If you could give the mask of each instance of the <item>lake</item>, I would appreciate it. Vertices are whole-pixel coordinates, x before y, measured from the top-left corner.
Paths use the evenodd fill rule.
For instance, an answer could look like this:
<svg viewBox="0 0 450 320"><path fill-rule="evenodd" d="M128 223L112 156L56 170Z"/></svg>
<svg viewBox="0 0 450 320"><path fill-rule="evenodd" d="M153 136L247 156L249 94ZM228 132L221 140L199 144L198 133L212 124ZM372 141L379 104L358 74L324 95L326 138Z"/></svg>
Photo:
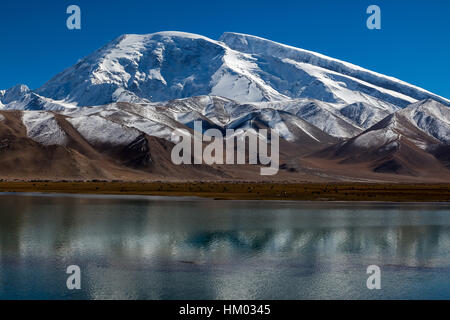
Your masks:
<svg viewBox="0 0 450 320"><path fill-rule="evenodd" d="M450 203L411 204L375 203L347 203L260 201L219 201L190 198L132 197L65 195L1 194L0 199L0 299L450 299ZM81 290L68 290L66 268L72 265L80 266L81 273ZM366 285L369 265L378 265L381 270L381 290L369 290Z"/></svg>

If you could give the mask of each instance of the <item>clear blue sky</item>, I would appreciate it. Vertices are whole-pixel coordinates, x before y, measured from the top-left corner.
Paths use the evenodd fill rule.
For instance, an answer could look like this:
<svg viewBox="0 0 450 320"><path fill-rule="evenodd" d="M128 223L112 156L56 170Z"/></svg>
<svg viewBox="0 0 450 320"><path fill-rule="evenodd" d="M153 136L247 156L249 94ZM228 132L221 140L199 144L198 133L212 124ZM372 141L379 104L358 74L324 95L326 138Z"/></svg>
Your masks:
<svg viewBox="0 0 450 320"><path fill-rule="evenodd" d="M268 1L264 0L227 0L221 1L209 0L162 0L158 1L116 0L58 0L22 1L2 0L0 8L0 89L5 89L22 82L33 88L39 87L56 74L119 35L126 33L149 33L172 30L196 33L217 39L225 30L256 35L287 44L318 52L359 65L378 72L396 77L446 97L450 99L450 0L369 0L289 0ZM66 7L71 4L80 5L82 12L82 31L69 31L66 27ZM381 7L382 14L382 30L367 30L366 25L366 8L373 3Z"/></svg>

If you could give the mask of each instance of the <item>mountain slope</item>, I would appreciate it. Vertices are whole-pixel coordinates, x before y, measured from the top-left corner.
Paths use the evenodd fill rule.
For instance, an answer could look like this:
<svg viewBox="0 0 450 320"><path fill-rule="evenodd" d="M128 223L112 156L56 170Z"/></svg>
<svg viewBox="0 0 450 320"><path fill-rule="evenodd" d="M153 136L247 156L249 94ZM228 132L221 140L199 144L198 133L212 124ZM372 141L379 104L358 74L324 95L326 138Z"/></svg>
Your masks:
<svg viewBox="0 0 450 320"><path fill-rule="evenodd" d="M183 99L199 96L208 97L203 99L225 99L223 103L233 110L232 121L256 109L268 108L286 111L304 120L335 137L351 138L378 122L388 115L420 99L430 98L450 106L450 101L404 82L316 53L291 47L253 36L231 33L226 33L217 41L198 35L179 32L160 32L154 34L121 36L56 76L36 91L31 91L25 86L19 86L0 92L0 108L6 110L46 110L59 111L77 106L98 106L118 102L125 102L146 104L178 100L181 106ZM201 115L216 123L226 119L219 119L222 112L219 107ZM241 110L232 106L240 105ZM185 114L186 119L193 115Z"/></svg>
<svg viewBox="0 0 450 320"><path fill-rule="evenodd" d="M425 100L414 104L387 117L358 136L316 153L312 157L339 161L340 164L353 165L357 163L364 163L375 172L393 173L416 176L440 172L445 175L449 173L445 168L448 164L448 149L450 134L450 127L448 123L450 112L449 108L435 101Z"/></svg>
<svg viewBox="0 0 450 320"><path fill-rule="evenodd" d="M85 131L79 130L71 124L73 119L62 115L39 111L0 111L0 175L3 179L12 180L16 179L23 180L113 180L136 181L144 179L221 179L231 177L219 169L209 166L191 166L187 165L177 166L171 162L170 155L173 144L167 141L141 133L134 140L130 139L113 140L92 139L91 135L84 135ZM114 133L125 134L134 129L123 127L121 130L115 127ZM98 133L102 132L103 127L96 127L93 132ZM54 139L55 132L65 139Z"/></svg>
<svg viewBox="0 0 450 320"><path fill-rule="evenodd" d="M164 32L148 35L127 35L120 37L55 77L38 90L39 94L56 99L61 99L83 106L101 105L117 101L116 97L118 92L126 92L130 95L153 101L162 101L208 94L219 95L242 101L255 101L276 99L283 97L250 72L254 65L252 58L228 48L221 43L198 35L176 32Z"/></svg>
<svg viewBox="0 0 450 320"><path fill-rule="evenodd" d="M399 112L398 113L405 117L423 131L445 144L450 144L450 108L447 107L433 100L428 99L423 101L418 102Z"/></svg>
<svg viewBox="0 0 450 320"><path fill-rule="evenodd" d="M227 46L235 50L249 54L255 54L264 57L275 57L279 61L286 61L294 64L298 66L307 66L312 69L317 70L323 69L329 72L327 79L319 79L325 87L328 80L343 81L359 87L359 91L392 103L400 106L404 106L414 100L433 99L449 106L450 102L448 99L438 96L425 90L391 77L386 76L373 72L352 64L328 57L321 54L281 44L254 36L229 32L222 35L220 41L224 42ZM337 84L330 83L330 89Z"/></svg>
<svg viewBox="0 0 450 320"><path fill-rule="evenodd" d="M185 129L192 133L191 125L193 120L201 120L222 131L227 129L276 128L280 133L280 173L270 178L276 181L416 181L444 181L450 178L450 155L447 140L449 129L434 130L435 117L447 111L446 107L433 101L424 101L392 114L356 137L341 142L293 114L283 110L251 105L242 105L223 98L204 96L163 103L147 104L116 103L100 107L75 108L59 113L44 111L0 111L0 174L4 179L89 180L93 179L110 180L175 179L184 180L261 180L257 166L189 166L177 166L172 163L170 155L175 140L173 134L175 129ZM219 117L212 122L206 115L212 111ZM418 127L424 123L432 124L425 128L429 133ZM241 114L235 112L241 108L247 110ZM431 135L436 133L440 140Z"/></svg>
<svg viewBox="0 0 450 320"><path fill-rule="evenodd" d="M204 95L212 95L221 96L241 102L277 101L301 98L308 98L345 105L362 102L385 108L386 104L403 107L418 100L430 98L450 106L450 101L421 89L395 79L378 74L350 64L315 53L283 45L256 37L232 33L225 33L218 42L199 35L177 32L161 32L147 35L125 35L113 41L55 77L36 91L40 95L57 100L62 100L82 106L100 105L120 101L136 102L143 101L162 101Z"/></svg>
<svg viewBox="0 0 450 320"><path fill-rule="evenodd" d="M0 109L9 110L44 110L59 111L64 110L68 108L72 108L73 106L63 101L56 101L52 99L40 96L31 90L25 85L17 85L12 88L5 90L0 91Z"/></svg>

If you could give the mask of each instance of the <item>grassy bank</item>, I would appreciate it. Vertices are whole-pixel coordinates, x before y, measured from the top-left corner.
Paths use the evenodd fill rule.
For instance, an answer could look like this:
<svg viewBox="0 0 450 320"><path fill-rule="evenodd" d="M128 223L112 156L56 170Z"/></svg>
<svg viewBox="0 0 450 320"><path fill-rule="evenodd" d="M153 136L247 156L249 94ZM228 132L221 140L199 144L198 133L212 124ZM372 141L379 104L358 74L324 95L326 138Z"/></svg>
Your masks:
<svg viewBox="0 0 450 320"><path fill-rule="evenodd" d="M151 182L147 183L127 182L0 182L0 192L32 192L55 193L94 194L143 195L168 196L196 196L216 199L243 200L300 200L323 201L386 201L411 202L450 201L450 184L385 184L339 183L322 184L310 183L297 184L287 183L263 183L207 182Z"/></svg>

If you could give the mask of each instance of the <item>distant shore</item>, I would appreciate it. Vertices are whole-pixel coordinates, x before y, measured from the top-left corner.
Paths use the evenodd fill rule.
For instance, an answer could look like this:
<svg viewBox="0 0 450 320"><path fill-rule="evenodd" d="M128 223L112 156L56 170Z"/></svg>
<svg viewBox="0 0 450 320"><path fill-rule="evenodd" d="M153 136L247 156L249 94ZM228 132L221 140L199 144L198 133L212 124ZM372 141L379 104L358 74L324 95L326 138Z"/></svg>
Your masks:
<svg viewBox="0 0 450 320"><path fill-rule="evenodd" d="M405 202L450 202L450 184L375 184L353 183L290 183L248 182L105 182L95 181L93 182L0 182L0 192L9 192L20 193L27 192L50 193L89 194L122 195L182 196L191 196L208 198L220 200L279 200L314 201L382 201Z"/></svg>

